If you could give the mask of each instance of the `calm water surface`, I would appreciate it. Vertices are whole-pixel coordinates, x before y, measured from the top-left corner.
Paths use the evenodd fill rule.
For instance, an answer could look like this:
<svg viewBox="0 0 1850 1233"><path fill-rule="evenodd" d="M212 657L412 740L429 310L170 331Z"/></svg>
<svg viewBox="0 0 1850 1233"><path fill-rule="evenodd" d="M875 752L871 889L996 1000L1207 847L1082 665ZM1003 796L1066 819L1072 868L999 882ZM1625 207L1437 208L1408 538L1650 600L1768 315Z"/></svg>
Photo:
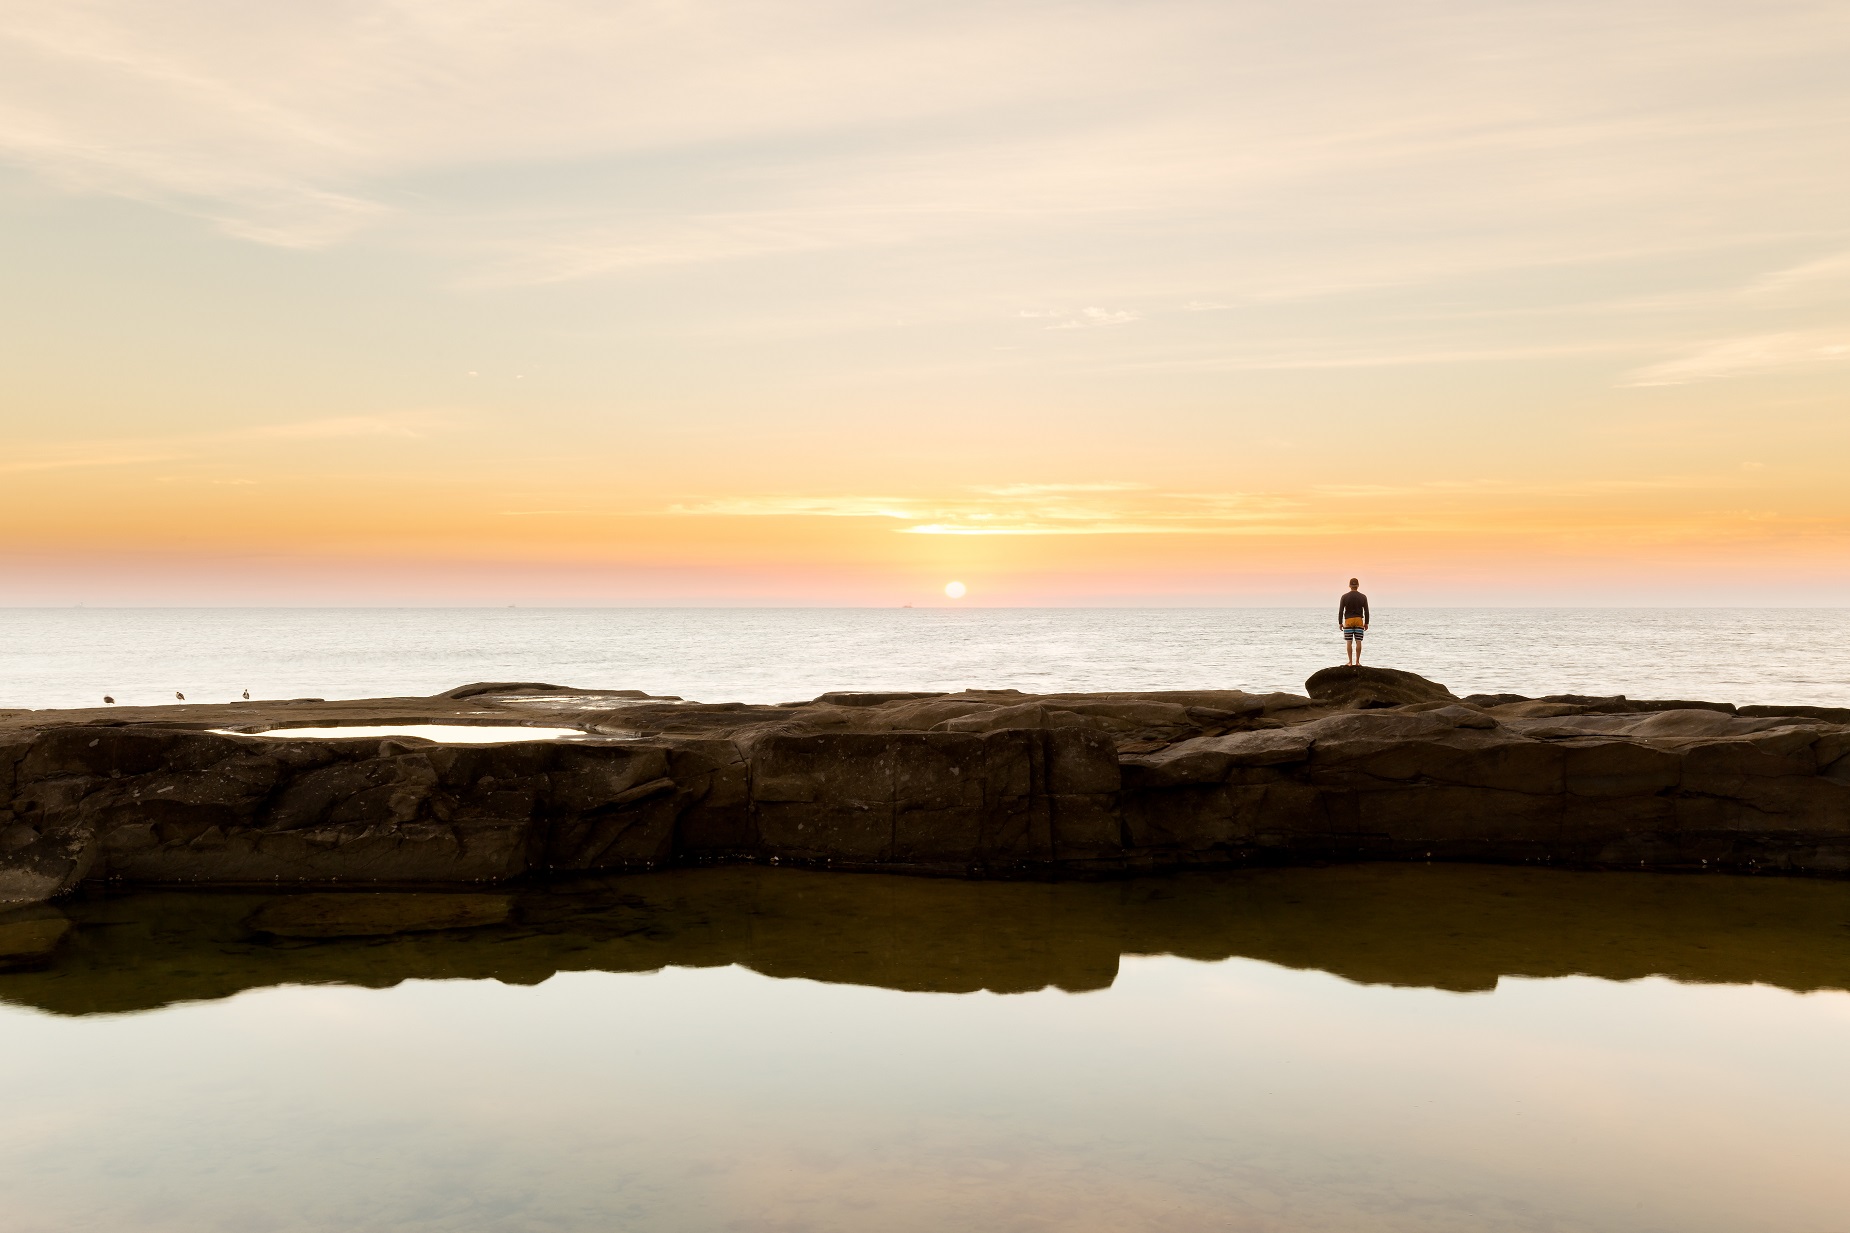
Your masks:
<svg viewBox="0 0 1850 1233"><path fill-rule="evenodd" d="M851 688L943 690L1014 687L1025 691L1229 688L1300 690L1310 672L1343 660L1331 611L1302 609L594 609L323 609L0 609L0 706L42 707L171 701L176 690L196 701L227 701L249 688L257 698L423 696L476 680L531 680L586 687L634 688L708 701L780 702ZM1416 670L1460 692L1589 693L1761 703L1850 704L1850 609L1395 609L1383 606L1367 639L1367 662Z"/></svg>
<svg viewBox="0 0 1850 1233"><path fill-rule="evenodd" d="M1467 1230L1825 1231L1850 1227L1850 883L1376 865L1190 876L1103 885L1006 885L753 869L686 871L581 884L567 893L471 896L481 928L384 934L430 920L427 897L127 894L69 905L78 927L50 968L0 975L0 1225L11 1231L296 1230Z"/></svg>

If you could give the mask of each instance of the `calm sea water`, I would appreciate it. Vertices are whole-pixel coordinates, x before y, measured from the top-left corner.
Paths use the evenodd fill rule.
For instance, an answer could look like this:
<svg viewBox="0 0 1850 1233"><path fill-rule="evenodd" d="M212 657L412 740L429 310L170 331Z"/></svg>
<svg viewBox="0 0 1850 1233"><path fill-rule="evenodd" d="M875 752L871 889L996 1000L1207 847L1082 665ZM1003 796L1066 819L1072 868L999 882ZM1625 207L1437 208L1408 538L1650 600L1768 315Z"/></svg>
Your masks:
<svg viewBox="0 0 1850 1233"><path fill-rule="evenodd" d="M1343 660L1332 611L1299 609L593 609L123 609L0 609L0 706L95 706L106 693L121 703L230 700L248 688L256 698L426 695L476 680L526 680L587 687L633 688L707 701L786 702L841 688L940 689L1015 687L1025 691L1226 688L1299 690L1311 671ZM1380 612L1366 642L1366 662L1409 669L1445 683L1457 692L1588 693L1760 703L1850 704L1850 609L1411 609Z"/></svg>

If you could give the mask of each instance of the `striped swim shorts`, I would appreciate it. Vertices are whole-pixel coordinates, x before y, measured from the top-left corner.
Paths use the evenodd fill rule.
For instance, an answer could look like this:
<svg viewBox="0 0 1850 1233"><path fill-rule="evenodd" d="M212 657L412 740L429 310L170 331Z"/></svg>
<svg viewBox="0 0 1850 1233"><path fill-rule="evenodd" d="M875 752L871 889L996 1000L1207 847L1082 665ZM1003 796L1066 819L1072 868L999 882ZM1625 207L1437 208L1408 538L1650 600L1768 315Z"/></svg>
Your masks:
<svg viewBox="0 0 1850 1233"><path fill-rule="evenodd" d="M1362 641L1366 631L1364 627L1358 627L1350 628L1346 627L1341 630L1346 641Z"/></svg>

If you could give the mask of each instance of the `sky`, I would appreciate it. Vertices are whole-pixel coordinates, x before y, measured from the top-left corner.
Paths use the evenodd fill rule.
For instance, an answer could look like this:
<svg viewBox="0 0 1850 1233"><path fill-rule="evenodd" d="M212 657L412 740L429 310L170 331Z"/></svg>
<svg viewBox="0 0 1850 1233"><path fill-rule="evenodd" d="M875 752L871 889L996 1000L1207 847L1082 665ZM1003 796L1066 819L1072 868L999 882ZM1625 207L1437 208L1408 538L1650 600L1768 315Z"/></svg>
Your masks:
<svg viewBox="0 0 1850 1233"><path fill-rule="evenodd" d="M0 604L1289 604L1326 601L1349 578L1402 604L1845 604L1850 590L1850 8L1838 2L1358 2L661 0L0 1Z"/></svg>

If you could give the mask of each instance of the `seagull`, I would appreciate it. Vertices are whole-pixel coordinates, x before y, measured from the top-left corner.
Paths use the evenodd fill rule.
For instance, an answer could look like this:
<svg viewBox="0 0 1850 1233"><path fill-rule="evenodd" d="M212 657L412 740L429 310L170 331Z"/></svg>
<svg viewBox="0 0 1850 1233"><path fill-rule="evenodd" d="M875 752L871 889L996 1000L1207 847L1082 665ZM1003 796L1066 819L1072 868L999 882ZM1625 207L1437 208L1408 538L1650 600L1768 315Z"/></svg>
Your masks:
<svg viewBox="0 0 1850 1233"><path fill-rule="evenodd" d="M181 701L185 701L185 697L183 693L176 691L175 695L176 699Z"/></svg>
<svg viewBox="0 0 1850 1233"><path fill-rule="evenodd" d="M245 700L250 700L250 693L248 689L245 689L242 694L242 698Z"/></svg>
<svg viewBox="0 0 1850 1233"><path fill-rule="evenodd" d="M115 701L113 697L105 695L103 699L105 704L114 704Z"/></svg>

